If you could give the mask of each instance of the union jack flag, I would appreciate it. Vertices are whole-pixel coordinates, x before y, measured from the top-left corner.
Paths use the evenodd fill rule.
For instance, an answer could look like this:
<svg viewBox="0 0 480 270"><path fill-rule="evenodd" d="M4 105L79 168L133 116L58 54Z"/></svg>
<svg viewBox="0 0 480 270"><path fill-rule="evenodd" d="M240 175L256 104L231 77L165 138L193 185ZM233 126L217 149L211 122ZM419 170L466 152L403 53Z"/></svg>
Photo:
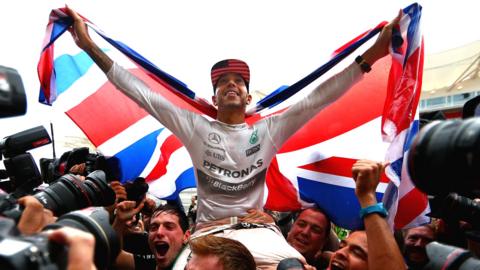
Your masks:
<svg viewBox="0 0 480 270"><path fill-rule="evenodd" d="M329 214L333 222L339 226L350 229L358 228L363 224L358 216L360 207L354 194L355 184L351 177L351 167L357 159L387 160L391 163L377 190L378 199L383 200L390 212L390 223L398 228L416 225L428 221L424 215L429 211L427 197L415 188L408 177L403 159L418 128L418 122L415 117L421 88L423 63L423 44L420 28L421 7L416 3L403 10L399 31L404 41L401 47L392 48L390 56L378 61L372 71L342 97L322 111L290 138L280 150L270 165L267 175L265 202L265 208L281 211L295 210L313 203L317 204ZM41 85L40 102L51 105L55 101L55 106L64 111L83 131L90 140L102 153L119 161L121 182L143 175L149 181L151 194L157 197L167 199L175 198L181 190L195 186L194 174L191 161L186 150L178 139L131 100L115 89L86 53L79 50L68 35L62 35L73 22L61 7L51 12L38 70ZM97 44L113 59L143 80L155 91L164 96L177 106L212 118L216 117L216 109L206 101L200 98L182 82L160 69L126 45L110 38L91 22L85 19ZM278 89L257 103L249 112L248 123L252 123L263 117L283 111L296 97L305 95L309 88L305 87L333 68L352 61L351 52L364 50L368 41L377 34L386 23L382 23L360 35L334 52L332 59L291 86Z"/></svg>

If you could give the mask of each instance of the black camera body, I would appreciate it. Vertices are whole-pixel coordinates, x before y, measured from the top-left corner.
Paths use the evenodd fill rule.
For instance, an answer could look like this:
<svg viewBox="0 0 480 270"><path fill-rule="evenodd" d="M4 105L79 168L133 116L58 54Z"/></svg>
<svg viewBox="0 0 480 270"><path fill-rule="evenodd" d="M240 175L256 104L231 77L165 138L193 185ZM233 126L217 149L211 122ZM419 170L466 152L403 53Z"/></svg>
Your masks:
<svg viewBox="0 0 480 270"><path fill-rule="evenodd" d="M469 222L475 229L480 230L480 205L469 198L480 198L480 118L471 118L466 120L455 120L433 121L422 128L413 141L408 156L408 171L415 186L430 196L430 203L432 211L431 215L456 224L460 220Z"/></svg>
<svg viewBox="0 0 480 270"><path fill-rule="evenodd" d="M43 126L39 126L6 137L0 141L0 157L4 156L5 173L9 180L1 182L0 188L9 193L16 191L18 196L19 197L27 194L35 187L42 183L41 175L31 154L26 151L51 143L50 136Z"/></svg>
<svg viewBox="0 0 480 270"><path fill-rule="evenodd" d="M21 77L18 72L14 69L9 67L1 66L0 64L0 118L7 117L17 116L22 115L26 113L27 105L27 101L24 86Z"/></svg>
<svg viewBox="0 0 480 270"><path fill-rule="evenodd" d="M408 156L408 171L416 187L428 194L433 195L444 195L453 192L469 197L479 195L480 185L480 118L471 118L466 120L457 120L435 121L422 128L415 138L410 149Z"/></svg>
<svg viewBox="0 0 480 270"><path fill-rule="evenodd" d="M0 217L0 269L11 269L15 270L32 269L66 269L68 254L68 248L49 241L44 233L26 237L20 236L13 220ZM120 248L118 236L109 223L108 212L101 208L90 208L81 211L77 211L69 213L60 217L56 223L46 226L43 230L55 229L66 226L75 228L92 234L95 238L95 244L94 263L98 269L108 269L114 262L120 250Z"/></svg>
<svg viewBox="0 0 480 270"><path fill-rule="evenodd" d="M31 236L20 236L14 221L10 219L0 217L0 228L2 228L0 235L0 269L66 269L68 255L65 247L48 241L47 236L42 234Z"/></svg>
<svg viewBox="0 0 480 270"><path fill-rule="evenodd" d="M74 165L85 163L85 170L83 174L81 174L85 176L96 170L101 170L105 171L106 165L106 161L104 156L97 153L94 154L89 152L89 147L79 147L81 148L76 148L71 151L67 158L66 163L65 169L67 173Z"/></svg>
<svg viewBox="0 0 480 270"><path fill-rule="evenodd" d="M109 182L114 179L118 178L118 171L116 168L116 161L113 157L108 159L104 156L98 153L90 153L88 147L80 147L64 153L62 155L59 159L50 159L44 158L40 159L40 163L42 179L46 183L52 183L61 176L69 172L74 165L85 164L85 169L83 173L78 173L79 175L86 176L96 170L100 170L105 171L107 182Z"/></svg>
<svg viewBox="0 0 480 270"><path fill-rule="evenodd" d="M148 191L149 187L149 186L145 181L145 179L141 177L138 177L131 181L124 184L123 185L125 188L127 195L127 200L134 201L138 202L137 203L137 204L141 202L145 196Z"/></svg>

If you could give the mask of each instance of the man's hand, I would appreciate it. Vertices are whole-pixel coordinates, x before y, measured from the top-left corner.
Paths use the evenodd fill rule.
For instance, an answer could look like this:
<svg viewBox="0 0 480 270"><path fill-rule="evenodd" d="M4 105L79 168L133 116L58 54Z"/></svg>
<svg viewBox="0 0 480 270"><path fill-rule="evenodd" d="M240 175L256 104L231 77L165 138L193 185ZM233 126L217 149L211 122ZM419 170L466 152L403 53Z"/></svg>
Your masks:
<svg viewBox="0 0 480 270"><path fill-rule="evenodd" d="M72 35L77 46L86 51L87 51L92 48L93 44L94 44L88 33L88 30L86 25L84 21L80 16L80 15L73 10L66 6L67 14L71 17L72 17L74 23L73 24L72 28L70 29L69 30Z"/></svg>
<svg viewBox="0 0 480 270"><path fill-rule="evenodd" d="M240 219L241 222L254 223L274 223L274 218L265 212L257 209L249 209L247 212L248 214Z"/></svg>
<svg viewBox="0 0 480 270"><path fill-rule="evenodd" d="M19 199L18 198L18 203L24 207L24 209L17 226L20 232L25 235L29 235L37 233L41 231L43 227L47 225L55 222L56 218L50 210L44 208L44 207L37 199L32 196L25 196Z"/></svg>
<svg viewBox="0 0 480 270"><path fill-rule="evenodd" d="M80 163L82 164L76 164L72 166L69 170L69 173L77 175L81 175L80 176L84 174L86 169L86 164L84 163Z"/></svg>
<svg viewBox="0 0 480 270"><path fill-rule="evenodd" d="M359 201L362 208L367 206L372 205L377 203L375 192L376 189L380 180L380 177L384 170L387 164L372 161L368 160L359 160L352 166L352 174L356 184L355 193Z"/></svg>
<svg viewBox="0 0 480 270"><path fill-rule="evenodd" d="M94 256L95 240L94 236L91 234L74 228L68 227L63 227L49 232L48 238L52 241L69 247L68 254L68 270L81 270L86 269L91 270L96 269L93 260Z"/></svg>
<svg viewBox="0 0 480 270"><path fill-rule="evenodd" d="M142 210L142 214L146 215L151 216L156 207L156 204L154 200L148 197L145 197L144 200L144 206Z"/></svg>
<svg viewBox="0 0 480 270"><path fill-rule="evenodd" d="M118 202L116 209L116 221L117 219L120 221L124 222L132 219L136 214L140 212L144 205L144 200L135 207L136 203L135 201L123 201L119 203Z"/></svg>
<svg viewBox="0 0 480 270"><path fill-rule="evenodd" d="M78 13L66 6L66 11L69 16L73 18L73 26L69 30L74 40L78 47L84 50L94 61L100 68L104 73L108 73L112 66L113 62L93 41L90 37L88 33L87 27L85 23Z"/></svg>
<svg viewBox="0 0 480 270"><path fill-rule="evenodd" d="M127 199L127 193L125 187L118 181L111 181L110 186L114 191L115 195L116 193L116 198L115 202L118 203Z"/></svg>
<svg viewBox="0 0 480 270"><path fill-rule="evenodd" d="M122 235L126 232L128 225L127 227L127 222L133 218L136 214L140 212L144 205L144 200L135 207L136 203L135 201L123 201L119 203L118 203L116 208L115 211L115 218L113 222L112 227L116 230L118 234Z"/></svg>
<svg viewBox="0 0 480 270"><path fill-rule="evenodd" d="M110 186L113 190L116 196L114 204L107 206L104 207L107 211L109 213L111 222L113 221L113 215L116 208L117 204L118 203L127 199L127 193L124 186L118 181L110 181Z"/></svg>
<svg viewBox="0 0 480 270"><path fill-rule="evenodd" d="M387 55L388 55L389 51L389 47L392 39L393 28L398 26L402 15L402 10L400 10L396 18L386 25L384 27L380 33L376 41L362 56L365 61L369 64L372 65L378 60L382 58Z"/></svg>

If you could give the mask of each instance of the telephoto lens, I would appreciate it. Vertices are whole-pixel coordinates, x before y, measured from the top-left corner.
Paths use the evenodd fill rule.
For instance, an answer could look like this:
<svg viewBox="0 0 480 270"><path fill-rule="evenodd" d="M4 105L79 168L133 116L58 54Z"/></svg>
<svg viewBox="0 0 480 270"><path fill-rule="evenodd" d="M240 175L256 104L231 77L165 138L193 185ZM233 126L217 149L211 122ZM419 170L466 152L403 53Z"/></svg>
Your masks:
<svg viewBox="0 0 480 270"><path fill-rule="evenodd" d="M61 216L55 223L46 226L44 230L54 229L66 226L76 228L83 231L91 233L95 239L95 245L94 262L98 270L99 269L109 269L113 264L120 251L120 242L117 234L110 224L109 221L109 213L103 208L95 207L85 209L76 211Z"/></svg>
<svg viewBox="0 0 480 270"><path fill-rule="evenodd" d="M421 269L426 270L435 270L439 269L452 270L473 270L480 269L480 262L478 259L474 258L472 253L468 250L463 249L458 247L447 245L434 241L426 245L426 252L430 262Z"/></svg>
<svg viewBox="0 0 480 270"><path fill-rule="evenodd" d="M42 233L26 236L20 235L14 220L0 216L0 269L25 270L49 270L66 269L68 264L68 247L61 245L49 240L47 235ZM99 207L91 208L72 212L62 216L54 223L46 226L43 230L57 229L63 227L72 227L91 234L95 237L94 258L94 263L98 269L110 269L114 262L120 251L120 244L118 236L109 223L109 213L104 209Z"/></svg>
<svg viewBox="0 0 480 270"><path fill-rule="evenodd" d="M435 121L422 128L415 138L409 151L408 158L408 171L415 186L424 192L431 195L445 195L451 192L455 192L469 197L476 191L480 190L480 118L473 118L466 120L457 120Z"/></svg>
<svg viewBox="0 0 480 270"><path fill-rule="evenodd" d="M83 180L77 176L72 174L67 174L62 176L54 183L34 195L35 198L41 202L44 206L52 211L56 217L72 211L83 209L92 206L108 206L113 204L115 200L115 193L108 184L105 178L105 172L98 170L91 173Z"/></svg>

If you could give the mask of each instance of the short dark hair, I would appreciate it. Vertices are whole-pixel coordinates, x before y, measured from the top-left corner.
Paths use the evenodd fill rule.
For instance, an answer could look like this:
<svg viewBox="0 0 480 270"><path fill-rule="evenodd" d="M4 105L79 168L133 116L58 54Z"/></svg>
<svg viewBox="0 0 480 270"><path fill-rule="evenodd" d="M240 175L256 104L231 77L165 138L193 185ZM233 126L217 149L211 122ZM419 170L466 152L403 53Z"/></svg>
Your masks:
<svg viewBox="0 0 480 270"><path fill-rule="evenodd" d="M177 216L179 220L179 224L182 229L184 233L189 229L189 224L188 219L184 211L177 206L176 205L168 204L160 204L153 212L151 218L152 219L160 214L165 212L166 213L172 214Z"/></svg>
<svg viewBox="0 0 480 270"><path fill-rule="evenodd" d="M239 241L227 238L210 235L200 237L190 240L190 246L192 253L202 256L212 255L217 257L222 265L224 270L256 270L256 265L255 261L249 250Z"/></svg>

